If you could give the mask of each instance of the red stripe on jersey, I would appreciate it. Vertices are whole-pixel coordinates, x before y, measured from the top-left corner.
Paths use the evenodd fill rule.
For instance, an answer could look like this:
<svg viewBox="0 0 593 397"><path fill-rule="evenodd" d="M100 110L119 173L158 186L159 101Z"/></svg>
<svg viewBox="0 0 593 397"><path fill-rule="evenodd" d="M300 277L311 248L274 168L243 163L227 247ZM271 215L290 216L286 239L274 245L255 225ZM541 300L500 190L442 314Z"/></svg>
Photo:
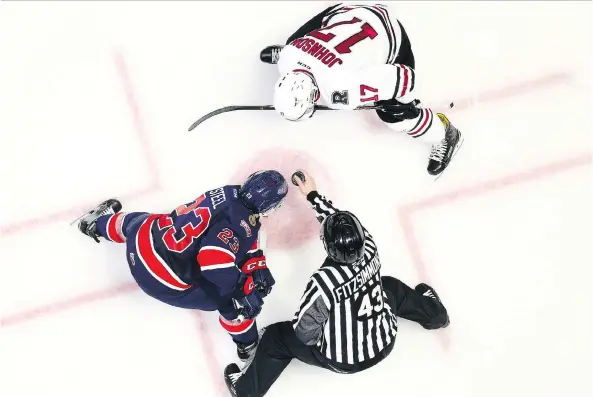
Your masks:
<svg viewBox="0 0 593 397"><path fill-rule="evenodd" d="M386 12L386 11L379 7L375 5L373 5L372 8L374 8L380 12L383 16L385 19L385 21L389 22L389 18Z"/></svg>
<svg viewBox="0 0 593 397"><path fill-rule="evenodd" d="M207 246L202 248L199 252L197 256L197 260L201 268L205 268L224 265L228 265L227 267L234 266L235 257L230 251L223 248L212 246Z"/></svg>
<svg viewBox="0 0 593 397"><path fill-rule="evenodd" d="M428 123L429 119L431 119L430 109L424 109L424 119L423 123L414 130L408 132L408 135L414 136L420 133Z"/></svg>
<svg viewBox="0 0 593 397"><path fill-rule="evenodd" d="M107 233L109 240L117 243L121 243L125 242L121 229L122 223L123 218L119 219L125 214L121 213L118 213L111 216L107 223Z"/></svg>
<svg viewBox="0 0 593 397"><path fill-rule="evenodd" d="M322 28L326 27L328 22L334 17L348 11L352 10L356 8L361 8L359 7L347 7L343 6L335 9L331 11L328 15L323 18L322 23Z"/></svg>
<svg viewBox="0 0 593 397"><path fill-rule="evenodd" d="M246 319L240 322L236 320L232 321L227 320L220 316L219 317L219 321L221 325L225 330L231 334L235 335L239 334L244 333L250 329L254 325L255 320L251 319Z"/></svg>
<svg viewBox="0 0 593 397"><path fill-rule="evenodd" d="M252 253L257 251L259 248L259 237L253 244L248 251L248 253Z"/></svg>
<svg viewBox="0 0 593 397"><path fill-rule="evenodd" d="M403 97L407 92L409 79L409 73L408 68L402 65L403 66L399 66L403 69L404 73L403 83L401 96Z"/></svg>
<svg viewBox="0 0 593 397"><path fill-rule="evenodd" d="M140 227L136 237L136 247L140 258L142 262L151 275L157 280L170 288L177 290L186 290L192 286L182 281L169 267L166 263L155 250L152 238L151 228L155 221L161 215L150 215L143 223Z"/></svg>

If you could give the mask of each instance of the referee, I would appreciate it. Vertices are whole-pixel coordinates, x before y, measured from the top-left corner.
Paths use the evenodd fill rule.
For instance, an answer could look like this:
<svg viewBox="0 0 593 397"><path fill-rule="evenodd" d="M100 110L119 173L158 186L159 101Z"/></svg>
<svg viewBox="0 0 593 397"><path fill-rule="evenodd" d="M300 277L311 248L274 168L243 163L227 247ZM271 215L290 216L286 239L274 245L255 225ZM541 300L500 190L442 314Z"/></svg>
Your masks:
<svg viewBox="0 0 593 397"><path fill-rule="evenodd" d="M352 374L372 367L384 359L392 351L397 332L397 316L416 322L426 329L436 329L448 326L449 320L447 312L433 288L425 284L418 284L414 290L396 278L380 275L380 261L373 238L352 213L338 210L327 200L317 192L314 179L302 170L304 181L295 178L301 191L312 205L321 224L320 236L328 255L323 264L311 277L302 296L299 307L292 321L278 322L265 328L255 354L242 370L234 363L227 366L224 372L225 381L232 395L236 397L263 397L294 357L305 363L340 373Z"/></svg>

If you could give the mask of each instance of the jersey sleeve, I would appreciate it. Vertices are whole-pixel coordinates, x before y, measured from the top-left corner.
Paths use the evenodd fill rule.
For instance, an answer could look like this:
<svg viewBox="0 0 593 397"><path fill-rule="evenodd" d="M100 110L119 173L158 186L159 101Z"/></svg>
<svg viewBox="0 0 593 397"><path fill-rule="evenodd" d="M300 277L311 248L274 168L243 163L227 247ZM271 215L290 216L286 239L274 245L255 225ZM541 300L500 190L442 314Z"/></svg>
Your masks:
<svg viewBox="0 0 593 397"><path fill-rule="evenodd" d="M300 302L299 308L292 321L293 328L298 339L306 345L310 346L315 345L322 339L323 329L325 323L329 317L331 303L328 298L323 294L322 290L316 282L313 276L308 283Z"/></svg>
<svg viewBox="0 0 593 397"><path fill-rule="evenodd" d="M232 294L238 282L241 273L237 265L237 254L242 249L240 240L236 237L237 233L231 228L229 223L225 222L221 222L211 227L207 234L202 241L202 246L197 255L197 260L203 277L218 287L221 296L226 296Z"/></svg>
<svg viewBox="0 0 593 397"><path fill-rule="evenodd" d="M339 210L334 207L332 202L321 195L316 191L312 191L307 195L307 199L316 213L317 219L321 222L328 216L339 211Z"/></svg>
<svg viewBox="0 0 593 397"><path fill-rule="evenodd" d="M307 199L310 203L316 214L317 219L321 222L328 216L339 211L338 209L334 207L332 201L328 200L325 196L320 195L317 191L312 191L307 195ZM365 246L372 248L375 250L377 249L372 236L364 226L362 225L365 235Z"/></svg>
<svg viewBox="0 0 593 397"><path fill-rule="evenodd" d="M400 64L395 65L381 64L363 68L350 73L344 72L327 73L324 89L328 106L332 108L348 110L367 105L371 105L378 101L396 99L402 103L409 103L416 98L415 83L416 77L413 68Z"/></svg>

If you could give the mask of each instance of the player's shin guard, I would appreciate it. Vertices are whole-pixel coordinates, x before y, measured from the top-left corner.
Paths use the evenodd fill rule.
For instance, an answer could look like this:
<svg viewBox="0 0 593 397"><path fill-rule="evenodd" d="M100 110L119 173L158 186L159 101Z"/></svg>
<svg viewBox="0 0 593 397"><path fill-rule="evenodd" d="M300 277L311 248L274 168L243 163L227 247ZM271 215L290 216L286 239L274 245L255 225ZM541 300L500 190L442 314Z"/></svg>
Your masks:
<svg viewBox="0 0 593 397"><path fill-rule="evenodd" d="M127 231L128 227L133 220L140 216L146 216L148 213L138 212L129 213L119 212L114 214L104 215L96 219L96 224L95 233L100 237L102 237L109 241L117 243L125 243L127 239Z"/></svg>
<svg viewBox="0 0 593 397"><path fill-rule="evenodd" d="M418 108L416 113L409 118L392 117L388 114L378 113L379 117L383 120L390 129L399 132L404 132L413 138L432 145L441 141L445 135L445 127L439 120L431 109L424 109Z"/></svg>
<svg viewBox="0 0 593 397"><path fill-rule="evenodd" d="M221 325L229 334L237 345L237 356L243 361L247 361L254 352L258 342L258 333L255 319L244 319L228 320L221 316L220 315L219 320Z"/></svg>

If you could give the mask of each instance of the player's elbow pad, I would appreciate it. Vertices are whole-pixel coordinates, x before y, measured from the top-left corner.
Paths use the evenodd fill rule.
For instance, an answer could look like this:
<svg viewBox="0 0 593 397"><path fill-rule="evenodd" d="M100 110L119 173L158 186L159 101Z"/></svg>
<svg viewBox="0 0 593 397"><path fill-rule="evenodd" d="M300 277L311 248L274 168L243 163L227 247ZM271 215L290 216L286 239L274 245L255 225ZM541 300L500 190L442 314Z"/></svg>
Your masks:
<svg viewBox="0 0 593 397"><path fill-rule="evenodd" d="M199 252L197 256L197 260L202 272L220 269L236 267L235 262L235 255L226 249L214 246L204 246Z"/></svg>

